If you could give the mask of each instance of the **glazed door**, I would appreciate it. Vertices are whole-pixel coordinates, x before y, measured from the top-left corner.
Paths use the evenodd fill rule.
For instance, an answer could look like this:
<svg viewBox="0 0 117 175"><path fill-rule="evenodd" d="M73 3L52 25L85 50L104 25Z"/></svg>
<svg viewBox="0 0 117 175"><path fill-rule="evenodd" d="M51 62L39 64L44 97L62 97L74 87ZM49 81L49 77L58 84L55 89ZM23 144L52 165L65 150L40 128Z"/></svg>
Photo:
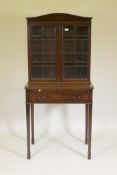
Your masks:
<svg viewBox="0 0 117 175"><path fill-rule="evenodd" d="M89 36L89 30L87 25L79 25L81 24L76 25L76 24L69 25L65 24L67 25L63 25L61 31L62 29L62 79L65 80L69 80L67 79L74 80L84 80L88 79L89 73L88 67L89 67L88 63L89 57L89 42L88 44Z"/></svg>
<svg viewBox="0 0 117 175"><path fill-rule="evenodd" d="M56 80L56 48L57 50L56 43L56 36L57 34L56 29L57 31L56 25L48 24L32 24L29 29L30 30L29 39L29 57L30 55L29 61L31 66L30 67L29 73L31 81L32 80L47 80Z"/></svg>

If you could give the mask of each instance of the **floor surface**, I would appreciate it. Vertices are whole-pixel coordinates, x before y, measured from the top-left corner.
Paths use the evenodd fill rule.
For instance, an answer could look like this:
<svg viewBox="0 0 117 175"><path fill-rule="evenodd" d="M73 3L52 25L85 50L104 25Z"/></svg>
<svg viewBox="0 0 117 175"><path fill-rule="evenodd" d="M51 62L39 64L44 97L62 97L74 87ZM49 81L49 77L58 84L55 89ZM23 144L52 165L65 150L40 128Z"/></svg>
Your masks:
<svg viewBox="0 0 117 175"><path fill-rule="evenodd" d="M7 128L7 130L1 129L0 136L0 174L3 175L95 175L117 175L117 128L115 124L109 126L104 129L97 124L97 127L93 128L92 149L92 159L87 161L87 146L84 142L84 130L83 132L80 125L77 132L69 129L63 131L58 129L57 128L54 132L44 131L39 134L36 130L35 136L36 134L35 145L31 145L31 152L32 156L30 160L27 160L26 155L26 130L19 128Z"/></svg>

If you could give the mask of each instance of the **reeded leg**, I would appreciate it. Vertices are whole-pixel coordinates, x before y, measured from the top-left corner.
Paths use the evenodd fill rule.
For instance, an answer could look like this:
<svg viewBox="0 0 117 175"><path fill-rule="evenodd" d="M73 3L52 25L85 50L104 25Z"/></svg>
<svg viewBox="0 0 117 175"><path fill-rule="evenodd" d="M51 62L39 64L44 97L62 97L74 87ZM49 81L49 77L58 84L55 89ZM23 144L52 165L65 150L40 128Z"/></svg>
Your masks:
<svg viewBox="0 0 117 175"><path fill-rule="evenodd" d="M89 109L88 122L88 159L91 159L91 141L92 127L92 104L89 104Z"/></svg>
<svg viewBox="0 0 117 175"><path fill-rule="evenodd" d="M31 104L31 128L32 140L31 139L33 145L34 143L34 104Z"/></svg>
<svg viewBox="0 0 117 175"><path fill-rule="evenodd" d="M85 144L89 143L88 142L88 122L89 108L89 104L85 104Z"/></svg>
<svg viewBox="0 0 117 175"><path fill-rule="evenodd" d="M26 117L27 131L27 159L30 159L30 104L26 104Z"/></svg>

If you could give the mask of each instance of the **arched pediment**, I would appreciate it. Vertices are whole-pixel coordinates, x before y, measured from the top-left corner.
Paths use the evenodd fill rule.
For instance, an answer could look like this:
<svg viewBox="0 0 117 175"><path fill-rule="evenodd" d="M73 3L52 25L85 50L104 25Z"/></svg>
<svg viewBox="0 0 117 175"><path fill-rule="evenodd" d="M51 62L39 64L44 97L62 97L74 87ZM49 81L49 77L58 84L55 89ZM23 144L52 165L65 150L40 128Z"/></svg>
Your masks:
<svg viewBox="0 0 117 175"><path fill-rule="evenodd" d="M28 21L39 22L90 22L92 18L90 17L86 17L69 14L63 13L50 13L52 14L48 14L35 17L28 17L27 19Z"/></svg>

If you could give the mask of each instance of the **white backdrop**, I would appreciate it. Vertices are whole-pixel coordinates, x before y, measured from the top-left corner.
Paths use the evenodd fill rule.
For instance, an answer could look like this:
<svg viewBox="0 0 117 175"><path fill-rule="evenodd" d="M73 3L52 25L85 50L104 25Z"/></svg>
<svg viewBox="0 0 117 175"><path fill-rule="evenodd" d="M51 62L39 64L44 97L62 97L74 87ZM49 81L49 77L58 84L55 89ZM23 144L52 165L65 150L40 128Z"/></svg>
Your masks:
<svg viewBox="0 0 117 175"><path fill-rule="evenodd" d="M117 2L113 0L109 1L99 1L95 0L83 1L64 1L66 0L56 2L42 1L31 1L27 3L27 1L18 1L17 4L15 0L5 1L0 0L0 13L0 163L0 168L3 175L16 174L33 174L34 171L43 175L49 174L53 175L64 174L94 174L95 170L98 174L115 175L116 170L117 152L117 91L116 93L117 85L117 67L117 12L116 10ZM71 13L83 16L92 16L92 49L91 53L92 57L91 62L91 79L94 85L93 123L92 154L92 160L88 162L86 158L87 152L87 148L84 144L84 135L85 123L84 106L68 104L35 105L35 127L36 145L32 147L32 159L29 161L26 160L26 134L25 111L25 96L24 87L28 78L27 70L28 66L27 61L27 33L25 16L34 16L53 12L62 12Z"/></svg>

